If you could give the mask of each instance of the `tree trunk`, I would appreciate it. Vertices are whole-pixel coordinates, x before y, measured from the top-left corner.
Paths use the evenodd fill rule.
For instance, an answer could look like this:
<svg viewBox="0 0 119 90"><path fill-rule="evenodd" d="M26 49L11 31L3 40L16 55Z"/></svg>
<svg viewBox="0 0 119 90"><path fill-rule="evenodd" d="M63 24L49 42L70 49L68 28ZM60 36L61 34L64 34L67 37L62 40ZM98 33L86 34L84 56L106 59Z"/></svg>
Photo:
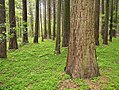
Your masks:
<svg viewBox="0 0 119 90"><path fill-rule="evenodd" d="M0 58L6 58L7 57L7 53L6 40L6 33L5 35L6 31L6 25L5 27L6 19L5 6L5 0L0 0Z"/></svg>
<svg viewBox="0 0 119 90"><path fill-rule="evenodd" d="M105 20L104 21L105 15L104 17L105 13L105 2L106 1L102 0L102 14L101 18L102 16L102 21L101 30L102 40L103 38L104 34L103 36L104 32L103 34L104 30L104 26Z"/></svg>
<svg viewBox="0 0 119 90"><path fill-rule="evenodd" d="M39 0L36 0L36 13L35 26L35 32L34 39L34 43L38 43L38 39L39 27Z"/></svg>
<svg viewBox="0 0 119 90"><path fill-rule="evenodd" d="M55 6L56 8L55 3L57 1L54 0L53 3L53 40L55 40L56 34L56 11L55 8L56 10Z"/></svg>
<svg viewBox="0 0 119 90"><path fill-rule="evenodd" d="M99 76L99 70L98 65L96 59L95 38L94 40L94 0L72 0L71 14L70 29L70 36L69 47L67 60L66 65L66 73L70 75L73 78L90 78L95 76Z"/></svg>
<svg viewBox="0 0 119 90"><path fill-rule="evenodd" d="M41 29L41 33L42 43L44 40L43 34L42 21L42 12L41 7L42 9L41 4L41 0L40 3L40 23Z"/></svg>
<svg viewBox="0 0 119 90"><path fill-rule="evenodd" d="M24 25L23 34L23 43L28 43L28 37L27 24L27 0L22 0L23 6L23 27Z"/></svg>
<svg viewBox="0 0 119 90"><path fill-rule="evenodd" d="M48 38L47 37L47 28L46 25L47 27L46 22L46 0L44 0L44 39Z"/></svg>
<svg viewBox="0 0 119 90"><path fill-rule="evenodd" d="M48 0L48 39L51 39L51 0Z"/></svg>
<svg viewBox="0 0 119 90"><path fill-rule="evenodd" d="M118 25L118 3L119 1L117 0L115 0L115 5L116 7L115 6L116 10L115 22L115 26L116 24L115 29L113 35L116 39L116 34L118 27L117 29Z"/></svg>
<svg viewBox="0 0 119 90"><path fill-rule="evenodd" d="M28 3L30 4L29 7L30 19L30 27L31 31L30 34L31 32L31 37L35 36L34 35L33 31L34 33L34 22L33 24L34 20L33 15L32 6L31 2Z"/></svg>
<svg viewBox="0 0 119 90"><path fill-rule="evenodd" d="M108 45L108 31L109 19L109 0L106 0L106 7L105 20L105 25L103 33L104 33L103 36L104 34L103 39L103 44Z"/></svg>
<svg viewBox="0 0 119 90"><path fill-rule="evenodd" d="M111 9L110 18L111 16L110 21L110 30L109 32L110 36L109 41L112 42L113 32L113 3L114 5L113 0L111 0Z"/></svg>
<svg viewBox="0 0 119 90"><path fill-rule="evenodd" d="M95 44L98 45L99 45L99 29L100 15L100 0L95 0L95 14L94 12L95 16L94 15L95 19L94 26L95 38Z"/></svg>
<svg viewBox="0 0 119 90"><path fill-rule="evenodd" d="M10 27L10 31L9 35L10 33L9 45L9 49L18 49L17 39L16 28L16 24L15 11L15 1L13 0L9 0L9 21Z"/></svg>
<svg viewBox="0 0 119 90"><path fill-rule="evenodd" d="M61 0L58 0L57 14L57 31L56 44L55 52L57 55L61 53L60 50L60 44L61 38L60 33L61 35L61 29L60 31L61 27L60 28L61 24Z"/></svg>
<svg viewBox="0 0 119 90"><path fill-rule="evenodd" d="M64 5L64 9L63 13L64 11L63 15L64 13L63 18L64 16L63 21L63 35L62 46L64 47L68 47L69 40L70 26L70 0L65 0L64 3L63 7Z"/></svg>

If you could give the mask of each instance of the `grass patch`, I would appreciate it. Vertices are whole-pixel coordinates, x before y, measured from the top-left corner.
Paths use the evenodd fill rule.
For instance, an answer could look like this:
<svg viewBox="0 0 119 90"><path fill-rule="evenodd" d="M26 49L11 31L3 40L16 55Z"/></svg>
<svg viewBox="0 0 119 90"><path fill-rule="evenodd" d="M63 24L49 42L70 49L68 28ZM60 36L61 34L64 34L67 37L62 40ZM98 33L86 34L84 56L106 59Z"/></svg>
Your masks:
<svg viewBox="0 0 119 90"><path fill-rule="evenodd" d="M68 80L75 86L73 90L77 89L84 90L90 89L97 90L99 90L95 88L99 88L102 90L118 90L119 88L119 38L115 38L112 44L110 42L108 46L102 45L100 45L97 49L98 62L99 64L101 76L92 79L84 80L80 79L76 79L70 80L70 77L64 73L63 69L64 69L66 61L67 49L68 48L62 48L62 54L57 56L54 54L55 42L50 40L46 40L45 42L41 42L38 44L34 44L30 43L24 46L21 46L18 50L14 51L9 51L8 54L8 58L6 59L0 59L0 90L56 90L61 89L62 85L61 82L65 81L67 84ZM67 90L71 89L70 87L64 86L63 89Z"/></svg>

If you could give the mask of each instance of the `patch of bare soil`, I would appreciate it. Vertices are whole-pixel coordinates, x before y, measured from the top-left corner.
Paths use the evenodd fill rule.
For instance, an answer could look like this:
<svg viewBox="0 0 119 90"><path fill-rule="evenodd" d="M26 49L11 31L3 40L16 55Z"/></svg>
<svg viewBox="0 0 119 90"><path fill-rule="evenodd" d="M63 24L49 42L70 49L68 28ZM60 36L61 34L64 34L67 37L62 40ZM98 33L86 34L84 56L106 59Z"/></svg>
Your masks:
<svg viewBox="0 0 119 90"><path fill-rule="evenodd" d="M60 90L69 89L79 89L80 90L79 87L80 89L80 85L76 85L71 79L67 80L63 80L61 83Z"/></svg>
<svg viewBox="0 0 119 90"><path fill-rule="evenodd" d="M92 79L86 79L86 83L87 82L89 86L89 90L101 90L101 83L105 86L106 86L108 82L108 78L106 76L102 76L99 80L100 81L94 82L90 80Z"/></svg>
<svg viewBox="0 0 119 90"><path fill-rule="evenodd" d="M101 85L104 85L104 88L106 86L108 82L108 78L106 76L102 76L102 78L101 76L99 80L95 82L90 79L85 79L85 81L89 86L88 90L101 90ZM75 84L73 80L69 79L65 80L63 80L60 84L60 90L68 89L72 90L76 89L80 90L80 85Z"/></svg>
<svg viewBox="0 0 119 90"><path fill-rule="evenodd" d="M96 81L98 82L92 82L91 79L87 79L86 82L87 82L89 86L89 90L101 90L100 83L101 82Z"/></svg>
<svg viewBox="0 0 119 90"><path fill-rule="evenodd" d="M106 76L102 76L100 79L100 80L104 87L108 84L108 78Z"/></svg>
<svg viewBox="0 0 119 90"><path fill-rule="evenodd" d="M0 86L3 86L5 84L2 82L0 82Z"/></svg>

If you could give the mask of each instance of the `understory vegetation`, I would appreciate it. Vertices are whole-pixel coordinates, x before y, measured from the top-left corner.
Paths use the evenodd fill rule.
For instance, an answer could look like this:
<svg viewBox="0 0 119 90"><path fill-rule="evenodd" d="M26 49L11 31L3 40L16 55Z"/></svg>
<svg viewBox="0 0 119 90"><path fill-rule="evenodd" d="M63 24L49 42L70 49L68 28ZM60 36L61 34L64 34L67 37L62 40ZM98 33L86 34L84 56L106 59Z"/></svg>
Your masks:
<svg viewBox="0 0 119 90"><path fill-rule="evenodd" d="M97 48L97 55L100 72L101 76L90 79L70 79L70 77L63 71L66 64L67 48L64 48L60 51L62 52L61 55L55 55L54 53L55 41L49 40L44 41L46 42L40 42L37 44L30 43L24 46L20 45L20 47L18 50L12 51L8 51L8 58L6 59L0 59L0 90L59 90L57 89L64 90L70 89L77 90L89 90L89 88L92 90L119 90L119 38L115 38L113 42L114 43L109 43L109 45L101 45L98 47Z"/></svg>

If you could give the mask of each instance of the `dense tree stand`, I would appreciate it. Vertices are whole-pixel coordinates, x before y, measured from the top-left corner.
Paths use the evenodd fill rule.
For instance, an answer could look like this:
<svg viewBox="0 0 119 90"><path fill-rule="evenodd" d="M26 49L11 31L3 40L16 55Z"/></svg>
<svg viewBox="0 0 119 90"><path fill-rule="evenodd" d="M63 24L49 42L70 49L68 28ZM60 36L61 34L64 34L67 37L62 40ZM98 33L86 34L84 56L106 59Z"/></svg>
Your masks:
<svg viewBox="0 0 119 90"><path fill-rule="evenodd" d="M0 0L0 36L1 34L0 39L0 58L6 58L7 56L6 43L6 35L5 32L6 34L6 29L5 25L6 19L5 6L5 0Z"/></svg>
<svg viewBox="0 0 119 90"><path fill-rule="evenodd" d="M71 10L71 14L70 35L69 47L67 60L66 65L66 73L70 75L73 78L91 78L97 76L99 76L99 70L96 58L95 40L94 39L94 0L77 0L73 0L72 3Z"/></svg>

